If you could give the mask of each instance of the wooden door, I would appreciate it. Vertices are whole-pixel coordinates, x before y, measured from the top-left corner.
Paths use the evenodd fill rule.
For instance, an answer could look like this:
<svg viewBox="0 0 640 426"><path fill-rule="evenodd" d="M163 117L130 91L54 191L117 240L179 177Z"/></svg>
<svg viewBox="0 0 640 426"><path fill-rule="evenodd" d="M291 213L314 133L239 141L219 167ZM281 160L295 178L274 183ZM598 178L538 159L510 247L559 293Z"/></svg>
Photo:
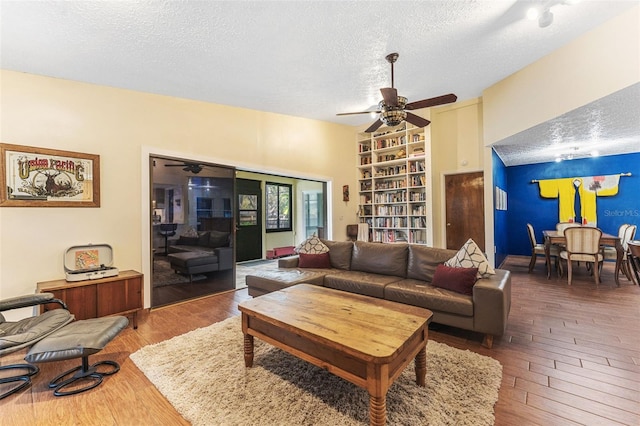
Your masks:
<svg viewBox="0 0 640 426"><path fill-rule="evenodd" d="M471 237L481 249L485 252L484 207L484 181L483 172L472 172L474 173L454 174L445 176L446 217L446 240L447 248L457 250Z"/></svg>
<svg viewBox="0 0 640 426"><path fill-rule="evenodd" d="M236 184L236 262L251 260L261 259L263 254L262 245L262 235L263 231L262 222L262 196L261 181L237 178Z"/></svg>

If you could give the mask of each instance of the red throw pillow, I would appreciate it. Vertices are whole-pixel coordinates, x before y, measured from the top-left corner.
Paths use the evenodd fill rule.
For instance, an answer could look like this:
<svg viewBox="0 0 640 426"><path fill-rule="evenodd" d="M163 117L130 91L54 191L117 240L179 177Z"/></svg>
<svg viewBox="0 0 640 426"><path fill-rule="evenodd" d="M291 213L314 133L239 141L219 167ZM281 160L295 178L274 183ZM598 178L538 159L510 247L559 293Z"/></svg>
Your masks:
<svg viewBox="0 0 640 426"><path fill-rule="evenodd" d="M431 285L467 295L472 295L472 290L477 278L478 268L471 268L451 267L441 264L437 266Z"/></svg>
<svg viewBox="0 0 640 426"><path fill-rule="evenodd" d="M299 258L298 267L303 268L331 268L329 253L327 251L326 253L316 254L310 254L300 253Z"/></svg>

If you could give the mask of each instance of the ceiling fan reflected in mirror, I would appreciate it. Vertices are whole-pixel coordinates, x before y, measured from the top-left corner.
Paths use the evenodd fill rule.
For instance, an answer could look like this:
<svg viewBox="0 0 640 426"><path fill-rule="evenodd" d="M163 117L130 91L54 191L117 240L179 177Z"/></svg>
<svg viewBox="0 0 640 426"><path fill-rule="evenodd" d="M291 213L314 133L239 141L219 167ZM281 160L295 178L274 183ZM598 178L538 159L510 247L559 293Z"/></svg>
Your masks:
<svg viewBox="0 0 640 426"><path fill-rule="evenodd" d="M338 116L346 115L361 114L380 113L379 117L365 132L369 133L373 132L384 124L391 127L396 126L405 121L410 123L417 127L424 127L431 123L430 121L406 110L415 110L450 103L454 102L458 99L454 93L407 103L408 99L402 96L399 96L394 86L394 64L399 57L399 53L392 53L386 56L386 60L391 64L391 88L380 88L383 99L379 102L377 110L346 113L337 113Z"/></svg>
<svg viewBox="0 0 640 426"><path fill-rule="evenodd" d="M165 167L183 167L183 169L182 170L196 174L200 173L203 169L203 165L198 163L193 163L185 162L182 164L165 164Z"/></svg>

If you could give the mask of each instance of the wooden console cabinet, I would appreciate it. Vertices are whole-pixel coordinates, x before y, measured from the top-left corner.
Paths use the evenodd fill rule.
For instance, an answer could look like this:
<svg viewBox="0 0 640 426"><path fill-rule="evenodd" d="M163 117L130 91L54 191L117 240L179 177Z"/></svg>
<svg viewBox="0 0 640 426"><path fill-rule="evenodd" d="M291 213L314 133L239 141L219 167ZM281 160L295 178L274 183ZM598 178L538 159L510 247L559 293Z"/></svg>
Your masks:
<svg viewBox="0 0 640 426"><path fill-rule="evenodd" d="M121 315L132 316L133 329L137 329L137 312L143 308L143 274L133 270L120 271L118 276L99 279L74 282L68 282L63 279L37 283L37 293L49 292L53 293L55 297L65 302L70 312L75 315L76 320L86 319L112 315ZM59 308L58 304L48 304L41 307L42 311Z"/></svg>

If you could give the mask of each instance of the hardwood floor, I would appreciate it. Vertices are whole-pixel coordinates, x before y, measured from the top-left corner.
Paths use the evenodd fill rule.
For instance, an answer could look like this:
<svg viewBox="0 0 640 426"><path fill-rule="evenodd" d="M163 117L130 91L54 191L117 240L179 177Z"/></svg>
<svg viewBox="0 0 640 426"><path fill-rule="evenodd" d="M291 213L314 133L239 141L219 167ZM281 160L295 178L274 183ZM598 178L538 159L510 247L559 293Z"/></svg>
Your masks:
<svg viewBox="0 0 640 426"><path fill-rule="evenodd" d="M543 260L539 260L532 274L527 274L529 257L509 257L503 267L512 271L512 303L506 335L494 340L493 350L481 347L482 335L442 326L434 326L429 335L433 340L493 357L503 364L503 377L499 400L495 407L496 425L640 425L640 334L637 327L640 314L640 287L621 277L619 289L613 282L613 264L606 264L602 273L603 282L598 288L583 266L576 268L572 287L567 286L566 277L546 279ZM0 423L10 425L71 424L94 425L130 425L187 424L129 359L129 354L140 348L239 314L237 304L248 297L246 288L142 313L139 318L139 330L127 328L100 353L90 358L90 363L110 358L121 364L121 372L106 378L101 386L91 391L71 397L54 398L46 385L53 376L78 364L78 360L40 364L41 372L35 377L31 388L0 402ZM0 362L4 364L22 361L23 351L3 357Z"/></svg>

